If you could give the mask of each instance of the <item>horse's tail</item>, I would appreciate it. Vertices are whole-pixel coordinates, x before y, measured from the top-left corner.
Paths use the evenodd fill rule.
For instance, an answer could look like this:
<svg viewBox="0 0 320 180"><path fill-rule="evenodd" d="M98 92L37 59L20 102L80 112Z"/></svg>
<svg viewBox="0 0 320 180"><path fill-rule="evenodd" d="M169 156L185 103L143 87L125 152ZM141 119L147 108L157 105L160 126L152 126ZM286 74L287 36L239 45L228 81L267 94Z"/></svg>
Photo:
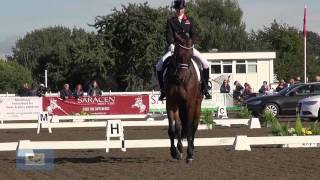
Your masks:
<svg viewBox="0 0 320 180"><path fill-rule="evenodd" d="M179 114L181 122L182 127L181 134L182 139L187 137L188 122L187 115L187 110L186 106L183 106L183 105L179 107Z"/></svg>

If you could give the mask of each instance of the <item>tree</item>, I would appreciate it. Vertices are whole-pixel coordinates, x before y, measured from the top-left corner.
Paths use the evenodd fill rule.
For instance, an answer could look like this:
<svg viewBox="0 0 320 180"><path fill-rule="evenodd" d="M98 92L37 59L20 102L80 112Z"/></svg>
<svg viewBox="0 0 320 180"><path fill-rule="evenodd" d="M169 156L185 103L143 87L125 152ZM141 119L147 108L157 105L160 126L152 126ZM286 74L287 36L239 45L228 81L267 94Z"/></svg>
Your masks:
<svg viewBox="0 0 320 180"><path fill-rule="evenodd" d="M251 32L250 37L253 45L251 50L263 50L276 51L278 57L275 59L274 66L275 73L277 76L278 80L283 79L287 80L298 76L303 77L304 66L303 49L303 34L297 30L297 29L286 24L280 24L275 20L269 27L264 27L263 29L256 32ZM315 60L315 54L319 54L319 44L313 42L320 43L318 35L318 41L315 34L313 34L312 40L308 41L308 48L309 46L308 52L307 67L309 67L308 72L308 77L313 77L320 69Z"/></svg>
<svg viewBox="0 0 320 180"><path fill-rule="evenodd" d="M104 48L101 41L96 34L92 33L87 33L83 30L79 29L73 29L73 32L71 36L71 43L70 47L71 61L69 66L69 70L65 78L71 83L75 85L76 84L81 83L87 86L92 79L102 82L106 82L110 75L114 66L114 60L108 57L108 49ZM105 87L105 83L100 83L100 85L103 89Z"/></svg>
<svg viewBox="0 0 320 180"><path fill-rule="evenodd" d="M93 79L101 79L102 81L106 78L110 64L112 64L112 60L105 54L106 50L102 48L101 43L94 33L89 33L81 29L77 29L75 28L72 30L68 28L59 26L55 26L33 31L17 41L16 45L13 49L13 57L10 58L16 61L32 71L33 78L38 82L44 82L44 70L48 69L48 80L50 88L54 91L56 91L60 89L64 83L71 83L74 85L77 83L87 83Z"/></svg>
<svg viewBox="0 0 320 180"><path fill-rule="evenodd" d="M320 69L319 65L320 61L320 38L319 34L316 33L311 31L307 31L307 76L309 77L309 81L312 81L316 75L320 75ZM301 36L303 35L302 32L300 32Z"/></svg>
<svg viewBox="0 0 320 180"><path fill-rule="evenodd" d="M105 16L100 16L96 17L94 26L97 30L99 38L103 40L104 47L110 50L107 54L115 60L112 72L113 72L113 76L119 86L118 90L122 91L143 90L147 89L154 73L154 68L156 60L161 54L165 48L166 45L164 36L165 26L165 22L170 12L167 8L154 9L149 7L147 3L142 4L130 4L127 6L122 6L121 10L114 9L112 14Z"/></svg>
<svg viewBox="0 0 320 180"><path fill-rule="evenodd" d="M0 59L0 93L7 93L5 92L12 93L16 93L19 89L24 83L28 83L30 86L33 82L31 72L26 68L22 66L15 62L7 62L3 60Z"/></svg>
<svg viewBox="0 0 320 180"><path fill-rule="evenodd" d="M196 25L198 33L198 39L197 43L201 51L209 51L214 48L216 48L220 51L240 51L247 50L248 40L248 35L245 29L245 24L242 20L242 16L243 14L236 0L195 0L187 4L187 13L194 18Z"/></svg>

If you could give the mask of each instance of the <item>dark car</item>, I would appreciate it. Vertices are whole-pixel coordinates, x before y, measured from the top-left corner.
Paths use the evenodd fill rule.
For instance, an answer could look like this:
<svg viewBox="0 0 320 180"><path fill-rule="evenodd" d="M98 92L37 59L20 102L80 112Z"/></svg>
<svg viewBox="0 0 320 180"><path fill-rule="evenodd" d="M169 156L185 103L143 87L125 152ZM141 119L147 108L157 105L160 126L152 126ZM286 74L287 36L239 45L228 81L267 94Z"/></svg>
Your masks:
<svg viewBox="0 0 320 180"><path fill-rule="evenodd" d="M256 116L260 114L265 110L272 112L274 116L283 115L295 115L296 113L296 107L299 100L310 96L316 95L320 95L320 83L299 83L301 84L296 84L284 89L277 93L272 95L256 97L251 98L247 99L244 103L251 112Z"/></svg>

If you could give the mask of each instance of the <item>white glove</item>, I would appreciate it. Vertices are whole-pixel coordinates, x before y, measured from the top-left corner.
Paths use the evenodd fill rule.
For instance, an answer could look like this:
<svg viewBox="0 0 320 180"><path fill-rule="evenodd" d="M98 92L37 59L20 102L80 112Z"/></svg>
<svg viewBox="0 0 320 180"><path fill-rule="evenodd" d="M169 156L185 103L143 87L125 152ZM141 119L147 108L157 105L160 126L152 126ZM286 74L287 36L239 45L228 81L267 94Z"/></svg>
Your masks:
<svg viewBox="0 0 320 180"><path fill-rule="evenodd" d="M174 52L175 45L174 44L170 44L169 47L169 51L171 51L171 53L175 53Z"/></svg>

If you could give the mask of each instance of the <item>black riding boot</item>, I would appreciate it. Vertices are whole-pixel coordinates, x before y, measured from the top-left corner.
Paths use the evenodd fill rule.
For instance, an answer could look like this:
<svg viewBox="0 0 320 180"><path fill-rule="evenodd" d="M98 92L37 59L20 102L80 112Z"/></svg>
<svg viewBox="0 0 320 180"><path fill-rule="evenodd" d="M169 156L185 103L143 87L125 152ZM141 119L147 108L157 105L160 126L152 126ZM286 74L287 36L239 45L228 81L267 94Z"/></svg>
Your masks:
<svg viewBox="0 0 320 180"><path fill-rule="evenodd" d="M205 96L206 99L212 99L212 97L209 92L208 82L209 80L209 68L207 69L203 69L203 79L202 86L203 92Z"/></svg>
<svg viewBox="0 0 320 180"><path fill-rule="evenodd" d="M164 100L165 96L164 88L163 75L163 71L157 71L157 76L160 88L160 94L161 92L159 99L159 100L163 101L161 100Z"/></svg>

